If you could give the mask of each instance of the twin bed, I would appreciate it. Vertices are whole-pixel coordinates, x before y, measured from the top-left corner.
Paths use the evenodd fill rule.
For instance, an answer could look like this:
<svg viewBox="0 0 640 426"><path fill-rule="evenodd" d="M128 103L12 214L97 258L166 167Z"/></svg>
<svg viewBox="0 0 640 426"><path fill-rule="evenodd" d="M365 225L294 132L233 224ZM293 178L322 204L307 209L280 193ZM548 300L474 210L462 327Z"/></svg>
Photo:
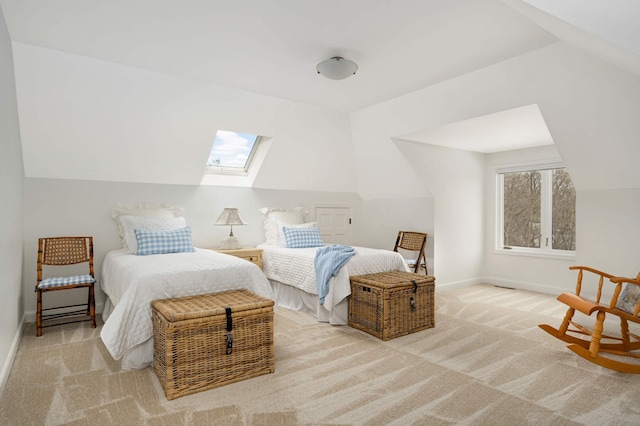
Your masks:
<svg viewBox="0 0 640 426"><path fill-rule="evenodd" d="M242 259L205 249L196 248L194 252L163 254L148 256L136 256L121 250L109 251L104 260L102 270L102 288L108 297L103 313L104 325L101 331L101 338L114 359L122 359L121 367L126 370L144 368L153 362L153 335L151 301L159 299L172 298L211 293L245 288L262 296L273 299L274 294L267 280L258 266Z"/></svg>
<svg viewBox="0 0 640 426"><path fill-rule="evenodd" d="M258 247L263 249L263 271L256 265L239 258L207 249L194 248L191 244L189 228L175 207L159 205L140 205L135 207L117 206L112 214L119 226L124 249L110 251L105 257L102 268L101 285L107 297L103 313L104 325L101 331L101 338L113 358L122 360L121 368L127 370L144 368L153 362L153 331L151 319L151 300L218 292L244 288L275 301L281 307L309 312L322 321L337 325L348 324L348 297L350 293L349 276L394 270L409 270L403 258L396 252L360 247L355 247L355 255L329 280L329 291L321 305L318 298L314 260L318 247L291 248L278 238L278 227L287 226L303 228L305 233L315 226L304 223L304 216L301 211L270 210L264 213L266 242ZM141 229L154 240L150 250L146 244ZM182 239L180 244L175 244L176 236Z"/></svg>
<svg viewBox="0 0 640 426"><path fill-rule="evenodd" d="M287 248L276 245L262 244L258 248L263 249L263 268L275 294L275 299L278 306L290 309L304 311L314 315L320 321L329 323L333 325L348 325L348 297L351 293L349 276L397 270L409 271L407 264L398 253L387 250L376 249L361 247L354 247L357 253L329 280L329 292L321 305L319 301L314 262L317 248Z"/></svg>

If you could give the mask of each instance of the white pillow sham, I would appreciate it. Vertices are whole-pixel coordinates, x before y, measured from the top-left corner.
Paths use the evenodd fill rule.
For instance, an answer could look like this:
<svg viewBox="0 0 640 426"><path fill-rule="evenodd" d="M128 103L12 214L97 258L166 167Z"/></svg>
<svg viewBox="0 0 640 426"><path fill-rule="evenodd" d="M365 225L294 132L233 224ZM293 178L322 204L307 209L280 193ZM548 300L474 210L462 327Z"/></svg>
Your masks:
<svg viewBox="0 0 640 426"><path fill-rule="evenodd" d="M297 207L293 210L264 208L258 210L263 216L264 221L265 243L272 245L278 245L278 229L276 224L276 220L289 225L305 223L305 217L306 211L301 207Z"/></svg>
<svg viewBox="0 0 640 426"><path fill-rule="evenodd" d="M275 219L278 236L278 246L283 247L287 247L285 234L283 229L285 226L289 228L318 228L317 222L312 222L297 224L291 224L285 223L277 219Z"/></svg>
<svg viewBox="0 0 640 426"><path fill-rule="evenodd" d="M117 204L112 208L111 216L118 225L119 235L123 243L123 248L127 249L127 247L124 237L124 231L120 222L119 217L125 215L132 216L155 217L160 217L171 218L181 216L183 209L179 207L168 204L160 203L140 203L135 205Z"/></svg>
<svg viewBox="0 0 640 426"><path fill-rule="evenodd" d="M119 222L123 230L123 237L124 247L127 253L137 254L138 245L134 229L153 231L171 231L186 227L186 221L184 217L175 217L153 216L149 217L141 216L123 215L119 217Z"/></svg>

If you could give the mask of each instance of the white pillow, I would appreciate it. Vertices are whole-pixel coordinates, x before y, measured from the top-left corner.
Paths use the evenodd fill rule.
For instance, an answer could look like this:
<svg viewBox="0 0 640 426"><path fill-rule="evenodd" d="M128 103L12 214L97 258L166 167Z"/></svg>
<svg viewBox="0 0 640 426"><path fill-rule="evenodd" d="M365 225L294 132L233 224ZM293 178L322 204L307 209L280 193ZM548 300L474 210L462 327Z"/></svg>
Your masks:
<svg viewBox="0 0 640 426"><path fill-rule="evenodd" d="M278 234L278 246L283 247L287 247L285 234L283 229L285 226L289 228L318 228L317 222L311 222L299 224L288 224L276 219L276 226Z"/></svg>
<svg viewBox="0 0 640 426"><path fill-rule="evenodd" d="M305 222L305 217L306 211L301 207L297 207L292 210L263 208L258 211L263 215L264 220L265 244L278 245L278 229L275 221L278 220L288 225L297 224L301 224Z"/></svg>
<svg viewBox="0 0 640 426"><path fill-rule="evenodd" d="M184 217L171 217L155 216L147 217L143 216L121 215L119 218L119 222L123 230L123 235L124 247L128 253L137 253L138 245L134 229L153 231L171 231L186 227L186 221Z"/></svg>
<svg viewBox="0 0 640 426"><path fill-rule="evenodd" d="M117 204L112 210L111 216L118 225L119 231L119 235L123 242L123 248L128 248L124 239L124 231L118 218L123 215L151 217L161 217L170 218L177 217L182 215L182 208L168 204L156 203L140 203L136 205Z"/></svg>

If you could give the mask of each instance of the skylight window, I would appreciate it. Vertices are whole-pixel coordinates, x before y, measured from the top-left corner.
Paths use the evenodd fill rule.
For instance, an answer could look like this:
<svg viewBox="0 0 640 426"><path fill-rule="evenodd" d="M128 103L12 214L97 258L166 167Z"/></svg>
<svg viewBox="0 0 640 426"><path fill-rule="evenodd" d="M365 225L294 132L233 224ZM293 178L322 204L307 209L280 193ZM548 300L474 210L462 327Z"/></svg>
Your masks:
<svg viewBox="0 0 640 426"><path fill-rule="evenodd" d="M218 130L207 162L206 173L239 174L246 174L249 168L251 161L260 142L261 137L257 135L222 130Z"/></svg>

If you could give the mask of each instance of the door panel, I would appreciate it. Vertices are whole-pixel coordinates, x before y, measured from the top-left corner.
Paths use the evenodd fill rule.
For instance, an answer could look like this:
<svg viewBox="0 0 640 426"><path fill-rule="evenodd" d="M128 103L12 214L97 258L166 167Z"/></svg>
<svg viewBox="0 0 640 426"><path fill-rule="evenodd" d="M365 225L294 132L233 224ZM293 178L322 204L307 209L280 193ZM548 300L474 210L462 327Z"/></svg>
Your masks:
<svg viewBox="0 0 640 426"><path fill-rule="evenodd" d="M327 207L319 206L315 208L315 218L320 230L323 240L325 244L342 244L347 245L351 244L352 239L350 222L351 218L351 207Z"/></svg>

